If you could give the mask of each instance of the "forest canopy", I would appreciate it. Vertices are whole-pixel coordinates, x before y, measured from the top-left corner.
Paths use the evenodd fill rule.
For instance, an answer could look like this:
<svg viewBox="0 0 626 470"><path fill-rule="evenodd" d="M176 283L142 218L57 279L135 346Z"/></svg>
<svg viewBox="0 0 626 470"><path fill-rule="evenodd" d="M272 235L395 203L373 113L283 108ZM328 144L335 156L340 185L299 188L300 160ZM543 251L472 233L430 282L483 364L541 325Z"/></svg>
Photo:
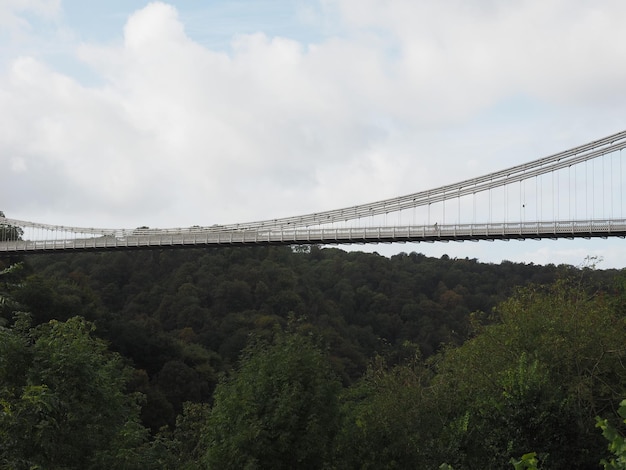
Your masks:
<svg viewBox="0 0 626 470"><path fill-rule="evenodd" d="M315 247L309 250L269 247L253 248L39 255L2 264L0 283L0 468L383 468L439 468L444 464L456 469L503 468L527 454L547 468L593 468L611 456L595 417L619 435L623 423L617 411L626 394L624 278L620 271L566 266L540 266L512 263L484 264L471 259L429 258L414 252L390 257Z"/></svg>

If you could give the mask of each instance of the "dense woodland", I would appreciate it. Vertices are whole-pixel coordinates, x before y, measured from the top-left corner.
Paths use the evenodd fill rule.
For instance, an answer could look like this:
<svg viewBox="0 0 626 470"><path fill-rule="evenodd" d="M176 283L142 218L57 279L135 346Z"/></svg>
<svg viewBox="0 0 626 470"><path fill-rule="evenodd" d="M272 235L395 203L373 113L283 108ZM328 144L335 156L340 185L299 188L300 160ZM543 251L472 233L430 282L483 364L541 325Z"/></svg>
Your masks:
<svg viewBox="0 0 626 470"><path fill-rule="evenodd" d="M626 395L626 277L621 271L567 266L542 266L512 263L484 264L472 259L429 258L417 253L384 256L316 247L259 247L35 255L0 260L0 468L92 469L317 468L432 468L477 469L524 468L571 469L612 468L607 438L619 443L619 404Z"/></svg>

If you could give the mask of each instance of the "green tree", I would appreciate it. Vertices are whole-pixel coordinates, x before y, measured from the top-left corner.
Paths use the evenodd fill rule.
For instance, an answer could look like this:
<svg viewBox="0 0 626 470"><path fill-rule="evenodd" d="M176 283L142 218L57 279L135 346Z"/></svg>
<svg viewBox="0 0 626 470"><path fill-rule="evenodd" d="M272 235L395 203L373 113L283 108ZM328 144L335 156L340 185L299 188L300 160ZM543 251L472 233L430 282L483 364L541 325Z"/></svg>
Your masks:
<svg viewBox="0 0 626 470"><path fill-rule="evenodd" d="M215 403L208 420L205 439L207 448L203 463L209 468L231 469L254 468L282 469L303 468L321 468L329 455L332 441L337 428L338 412L337 397L340 385L333 373L325 355L310 337L297 334L286 334L278 333L271 344L264 341L255 341L245 350L239 368L233 376L220 382L214 394Z"/></svg>
<svg viewBox="0 0 626 470"><path fill-rule="evenodd" d="M614 456L609 460L603 459L601 462L605 470L626 470L626 439L613 424L610 423L608 419L602 419L596 416L596 426L602 430L602 434L609 442L608 449ZM623 400L620 404L618 411L623 423L626 424L626 400Z"/></svg>
<svg viewBox="0 0 626 470"><path fill-rule="evenodd" d="M0 242L20 240L24 232L22 228L18 226L10 225L6 220L4 213L0 210Z"/></svg>
<svg viewBox="0 0 626 470"><path fill-rule="evenodd" d="M10 318L14 310L20 307L19 303L17 303L13 296L15 289L19 287L20 274L23 270L23 263L15 263L3 268L0 264L0 326L4 326Z"/></svg>
<svg viewBox="0 0 626 470"><path fill-rule="evenodd" d="M362 379L345 392L342 402L342 424L340 432L336 440L334 466L339 469L396 469L415 468L419 464L420 468L435 468L444 456L440 455L436 439L442 426L433 410L434 403L428 387L431 374L418 360L388 369L382 360L377 359Z"/></svg>
<svg viewBox="0 0 626 470"><path fill-rule="evenodd" d="M539 461L536 456L536 453L532 452L523 455L519 460L514 458L511 459L510 462L513 466L515 470L538 470Z"/></svg>
<svg viewBox="0 0 626 470"><path fill-rule="evenodd" d="M589 468L596 465L604 453L602 440L593 432L594 416L615 407L626 390L626 378L622 372L626 351L622 343L626 333L626 323L609 296L585 292L580 286L560 282L549 288L525 288L497 308L499 322L483 328L477 336L460 347L448 350L439 364L435 387L441 395L439 402L448 407L449 432L446 438L457 447L458 462L450 461L456 468L505 468L511 456L534 451L547 467L557 469ZM464 427L455 424L465 421Z"/></svg>
<svg viewBox="0 0 626 470"><path fill-rule="evenodd" d="M171 430L165 427L161 430L157 439L167 447L169 458L169 468L177 470L200 470L202 467L202 461L205 451L202 440L203 436L205 432L210 411L209 405L204 403L196 403L186 402L183 407L183 413L177 417L175 429Z"/></svg>
<svg viewBox="0 0 626 470"><path fill-rule="evenodd" d="M92 336L93 325L76 316L65 322L52 321L32 328L27 314L18 314L12 328L0 328L0 468L28 468L70 469L103 468L151 468L149 461L148 431L139 424L139 397L125 394L125 386L129 376L129 370L118 355L108 352L106 344Z"/></svg>

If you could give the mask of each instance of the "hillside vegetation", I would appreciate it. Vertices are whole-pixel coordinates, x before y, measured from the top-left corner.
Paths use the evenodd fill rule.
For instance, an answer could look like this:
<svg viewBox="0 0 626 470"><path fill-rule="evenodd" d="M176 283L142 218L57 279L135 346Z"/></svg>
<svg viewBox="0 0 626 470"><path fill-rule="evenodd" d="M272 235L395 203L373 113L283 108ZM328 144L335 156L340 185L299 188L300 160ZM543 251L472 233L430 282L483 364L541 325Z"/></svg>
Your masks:
<svg viewBox="0 0 626 470"><path fill-rule="evenodd" d="M626 394L626 329L624 279L621 271L511 263L484 264L471 259L429 258L417 253L383 256L316 247L249 248L38 255L4 262L0 288L0 468L439 468L443 463L455 469L502 468L531 451L546 468L597 468L601 459L609 457L607 443L596 426L596 415L619 431L618 406Z"/></svg>

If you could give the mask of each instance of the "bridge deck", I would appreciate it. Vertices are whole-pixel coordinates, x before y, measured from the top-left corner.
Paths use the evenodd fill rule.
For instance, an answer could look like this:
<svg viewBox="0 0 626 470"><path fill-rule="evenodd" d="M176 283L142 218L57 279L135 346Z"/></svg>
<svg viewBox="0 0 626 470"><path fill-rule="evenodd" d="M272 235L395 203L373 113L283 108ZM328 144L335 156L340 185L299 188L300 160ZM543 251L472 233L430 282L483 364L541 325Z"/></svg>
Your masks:
<svg viewBox="0 0 626 470"><path fill-rule="evenodd" d="M154 233L123 236L103 236L56 240L25 240L0 242L0 255L21 252L30 253L73 250L96 251L123 249L156 249L162 247L223 246L242 245L287 245L310 244L344 244L410 242L463 241L492 240L612 237L626 237L626 220L588 220L581 221L469 224L389 227L353 228L304 228L288 230L236 230L208 231L188 229L182 229L178 232L170 229L165 233L159 234Z"/></svg>

